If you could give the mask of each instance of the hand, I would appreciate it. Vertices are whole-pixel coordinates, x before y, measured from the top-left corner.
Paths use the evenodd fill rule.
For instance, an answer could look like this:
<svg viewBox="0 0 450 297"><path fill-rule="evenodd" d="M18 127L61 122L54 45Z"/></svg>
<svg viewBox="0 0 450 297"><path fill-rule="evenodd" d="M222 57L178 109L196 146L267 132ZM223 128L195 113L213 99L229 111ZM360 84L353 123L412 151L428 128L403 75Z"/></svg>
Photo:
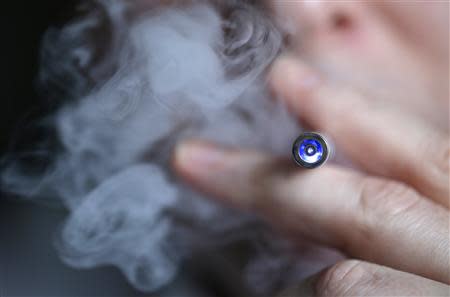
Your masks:
<svg viewBox="0 0 450 297"><path fill-rule="evenodd" d="M321 296L390 295L416 295L425 296L448 295L450 279L449 246L449 137L447 128L441 124L449 109L442 111L442 100L418 99L410 104L408 90L394 92L397 97L384 100L379 93L357 80L334 81L319 75L299 59L291 56L279 58L271 72L271 85L303 122L316 130L324 132L335 140L338 150L343 152L358 166L359 170L332 165L313 170L302 170L294 166L292 161L280 159L258 152L221 148L209 143L194 141L182 144L176 150L174 165L180 175L199 189L239 208L259 213L294 238L298 235L339 249L355 260L344 260L312 278L312 294ZM407 74L415 90L432 93L436 90L418 77L410 75L412 59L396 65ZM344 65L333 64L338 69L345 69L355 55L334 60ZM304 287L300 286L289 292L289 296L298 296ZM428 105L426 112L419 107ZM362 57L360 65L368 62ZM383 69L379 67L380 78Z"/></svg>

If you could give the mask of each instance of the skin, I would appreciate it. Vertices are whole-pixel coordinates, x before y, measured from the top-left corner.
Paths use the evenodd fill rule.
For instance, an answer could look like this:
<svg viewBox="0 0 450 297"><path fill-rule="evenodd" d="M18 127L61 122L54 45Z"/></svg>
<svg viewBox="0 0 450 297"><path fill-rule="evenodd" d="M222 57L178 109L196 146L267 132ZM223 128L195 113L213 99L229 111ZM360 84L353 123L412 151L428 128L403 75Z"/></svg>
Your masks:
<svg viewBox="0 0 450 297"><path fill-rule="evenodd" d="M275 62L267 78L274 92L306 126L331 136L337 147L353 164L352 168L331 164L312 170L299 169L291 160L279 159L261 152L220 147L214 144L196 140L181 143L175 150L174 167L179 175L196 188L238 208L260 214L293 238L306 238L339 249L349 257L295 287L287 289L281 296L385 296L389 295L446 296L450 295L449 230L449 172L448 83L448 2L418 3L404 8L406 2L326 2L272 1L270 5L275 17L290 21L289 52Z"/></svg>

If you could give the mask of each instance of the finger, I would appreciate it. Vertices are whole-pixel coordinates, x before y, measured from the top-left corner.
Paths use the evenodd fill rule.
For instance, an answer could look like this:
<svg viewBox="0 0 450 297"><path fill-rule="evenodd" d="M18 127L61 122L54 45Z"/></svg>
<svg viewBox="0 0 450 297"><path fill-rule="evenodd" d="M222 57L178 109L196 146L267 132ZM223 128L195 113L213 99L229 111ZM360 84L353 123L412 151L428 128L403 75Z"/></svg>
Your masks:
<svg viewBox="0 0 450 297"><path fill-rule="evenodd" d="M260 213L271 221L294 235L302 235L324 244L334 246L355 257L419 274L434 279L448 282L448 211L426 199L422 198L417 192L402 184L364 176L355 172L337 167L325 167L309 171L299 171L289 162L280 161L259 153L223 150L210 144L192 142L179 145L175 154L174 165L178 173L197 188L239 208Z"/></svg>
<svg viewBox="0 0 450 297"><path fill-rule="evenodd" d="M308 77L314 76L309 69L296 60L288 58L281 58L275 65L272 71L272 84L274 88L300 118L315 128L332 136L338 147L357 163L369 172L406 182L423 194L448 207L450 203L449 198L449 160L450 152L448 135L439 131L416 118L407 114L402 110L396 110L374 100L370 100L352 90L320 83L305 86L301 81L311 81L318 82L318 78L312 79Z"/></svg>
<svg viewBox="0 0 450 297"><path fill-rule="evenodd" d="M290 288L278 296L282 297L315 296L448 296L450 292L450 286L415 275L399 271L382 266L365 262L354 260L347 260L339 263L328 269L316 276L312 277L305 282L297 286Z"/></svg>

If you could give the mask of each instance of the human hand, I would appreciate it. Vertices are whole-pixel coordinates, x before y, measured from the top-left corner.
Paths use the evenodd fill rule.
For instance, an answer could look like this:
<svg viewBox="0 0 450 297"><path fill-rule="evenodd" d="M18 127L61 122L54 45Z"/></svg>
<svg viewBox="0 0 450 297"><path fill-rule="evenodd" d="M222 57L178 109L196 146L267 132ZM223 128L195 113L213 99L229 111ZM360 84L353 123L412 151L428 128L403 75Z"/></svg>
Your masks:
<svg viewBox="0 0 450 297"><path fill-rule="evenodd" d="M209 143L195 141L183 144L177 147L174 164L179 174L199 189L220 198L224 202L245 210L257 212L294 238L307 237L317 242L340 249L351 259L338 263L313 278L311 294L322 296L387 295L449 295L449 268L449 141L448 128L441 124L448 114L448 110L443 110L442 100L418 97L410 102L413 93L432 94L434 89L419 76L411 75L410 59L397 62L398 72L385 74L394 76L403 73L413 86L414 92L397 90L387 99L356 78L331 82L315 72L296 57L282 57L275 64L271 72L272 86L304 123L331 136L335 141L337 148L346 155L358 166L358 170L331 164L311 171L295 168L292 161L279 159L259 152L221 148ZM351 64L352 55L327 60L337 69L348 71L357 64L358 75L373 75L363 71L369 65L377 65L373 61L388 59L395 60L396 55L387 50L383 56L363 58ZM300 286L286 294L297 297L304 288ZM375 70L384 78L382 65Z"/></svg>

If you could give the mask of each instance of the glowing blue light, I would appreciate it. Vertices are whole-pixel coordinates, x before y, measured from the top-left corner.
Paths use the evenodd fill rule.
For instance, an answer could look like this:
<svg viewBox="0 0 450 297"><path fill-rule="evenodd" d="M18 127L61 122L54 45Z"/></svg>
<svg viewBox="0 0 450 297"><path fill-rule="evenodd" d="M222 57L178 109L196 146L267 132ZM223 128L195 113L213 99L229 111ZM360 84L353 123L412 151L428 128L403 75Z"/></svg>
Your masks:
<svg viewBox="0 0 450 297"><path fill-rule="evenodd" d="M303 140L299 147L299 155L302 160L307 163L312 164L319 162L322 158L323 154L323 149L322 145L319 141L312 139L307 139Z"/></svg>

